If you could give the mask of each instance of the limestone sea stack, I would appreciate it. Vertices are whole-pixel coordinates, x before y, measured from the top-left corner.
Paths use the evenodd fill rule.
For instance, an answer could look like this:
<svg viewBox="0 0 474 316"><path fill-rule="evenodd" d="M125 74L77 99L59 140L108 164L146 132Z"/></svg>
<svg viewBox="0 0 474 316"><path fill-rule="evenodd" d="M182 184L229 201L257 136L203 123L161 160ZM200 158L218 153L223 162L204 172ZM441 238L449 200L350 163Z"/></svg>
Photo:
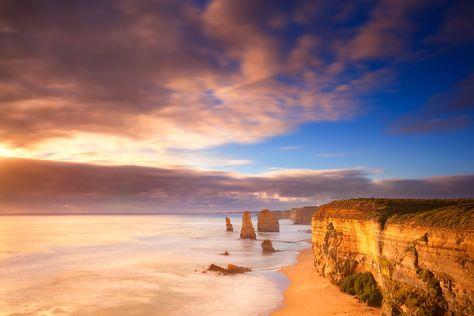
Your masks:
<svg viewBox="0 0 474 316"><path fill-rule="evenodd" d="M273 247L272 242L268 239L267 239L263 241L261 245L264 252L276 252L276 251Z"/></svg>
<svg viewBox="0 0 474 316"><path fill-rule="evenodd" d="M226 217L225 219L226 223L226 231L231 232L233 231L233 224L232 226L230 218Z"/></svg>
<svg viewBox="0 0 474 316"><path fill-rule="evenodd" d="M263 209L258 215L257 230L263 232L279 232L279 223L277 217L271 212L267 209Z"/></svg>
<svg viewBox="0 0 474 316"><path fill-rule="evenodd" d="M242 226L240 236L243 239L256 239L256 234L251 220L251 216L250 212L246 211L243 213L242 220Z"/></svg>

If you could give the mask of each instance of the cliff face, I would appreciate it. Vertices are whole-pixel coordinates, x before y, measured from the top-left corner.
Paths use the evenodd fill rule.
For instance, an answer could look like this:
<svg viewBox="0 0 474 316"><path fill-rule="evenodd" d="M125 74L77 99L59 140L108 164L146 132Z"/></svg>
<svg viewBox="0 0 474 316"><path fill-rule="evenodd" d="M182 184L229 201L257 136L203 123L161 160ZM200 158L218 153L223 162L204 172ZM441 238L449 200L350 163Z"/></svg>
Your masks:
<svg viewBox="0 0 474 316"><path fill-rule="evenodd" d="M295 224L308 225L312 224L311 223L312 217L315 211L316 211L318 207L316 206L306 206L304 207L291 209L290 212L291 219L293 220Z"/></svg>
<svg viewBox="0 0 474 316"><path fill-rule="evenodd" d="M294 208L287 211L277 211L273 212L279 220L280 219L288 219L292 220L295 224L305 225L309 225L311 224L311 220L313 213L317 210L318 206L307 206L299 208Z"/></svg>
<svg viewBox="0 0 474 316"><path fill-rule="evenodd" d="M439 315L453 313L457 315L474 315L474 200L398 200L376 199L358 199L345 201L336 201L320 207L312 219L312 236L315 265L320 273L335 283L344 287L354 276L361 272L371 272L383 297L382 310L384 315Z"/></svg>
<svg viewBox="0 0 474 316"><path fill-rule="evenodd" d="M277 218L273 213L266 209L265 209L260 212L259 211L258 218L257 227L258 231L267 232L279 232L279 223Z"/></svg>

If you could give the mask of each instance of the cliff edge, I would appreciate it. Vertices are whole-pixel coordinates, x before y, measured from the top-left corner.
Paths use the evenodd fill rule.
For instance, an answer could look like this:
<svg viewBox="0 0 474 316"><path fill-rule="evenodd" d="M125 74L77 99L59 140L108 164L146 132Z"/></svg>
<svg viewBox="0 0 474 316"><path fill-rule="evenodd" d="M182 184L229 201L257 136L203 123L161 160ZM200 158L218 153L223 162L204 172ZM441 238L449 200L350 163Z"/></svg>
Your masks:
<svg viewBox="0 0 474 316"><path fill-rule="evenodd" d="M312 217L312 235L314 263L319 273L338 285L344 291L357 296L362 300L374 305L382 305L382 315L474 315L474 199L429 200L389 199L353 199L332 202L319 207Z"/></svg>

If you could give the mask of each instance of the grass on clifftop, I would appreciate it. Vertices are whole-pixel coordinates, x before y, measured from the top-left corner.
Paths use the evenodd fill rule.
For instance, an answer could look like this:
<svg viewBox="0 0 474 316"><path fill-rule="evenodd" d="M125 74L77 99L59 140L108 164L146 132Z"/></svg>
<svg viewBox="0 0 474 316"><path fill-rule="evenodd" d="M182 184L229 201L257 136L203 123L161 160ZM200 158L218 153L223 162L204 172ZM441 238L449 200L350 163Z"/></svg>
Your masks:
<svg viewBox="0 0 474 316"><path fill-rule="evenodd" d="M389 199L367 198L362 198L358 199L339 200L320 206L314 216L321 219L326 217L347 218L370 220L374 220L380 223L382 229L388 221L392 223L410 223L422 226L430 226L442 228L474 229L474 199Z"/></svg>
<svg viewBox="0 0 474 316"><path fill-rule="evenodd" d="M427 226L441 228L464 229L474 229L474 202L450 206L417 213L405 214L396 214L389 219L389 223L399 223L412 224L420 226Z"/></svg>

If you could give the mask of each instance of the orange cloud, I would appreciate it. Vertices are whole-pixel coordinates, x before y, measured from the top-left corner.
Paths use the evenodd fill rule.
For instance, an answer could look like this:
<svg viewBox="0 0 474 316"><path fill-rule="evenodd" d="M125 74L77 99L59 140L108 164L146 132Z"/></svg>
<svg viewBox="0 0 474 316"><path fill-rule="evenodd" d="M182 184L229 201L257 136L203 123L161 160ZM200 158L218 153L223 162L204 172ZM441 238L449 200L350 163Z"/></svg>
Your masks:
<svg viewBox="0 0 474 316"><path fill-rule="evenodd" d="M384 1L375 7L368 21L354 32L336 32L330 24L342 20L354 10L349 6L341 6L336 18L318 33L307 28L292 39L285 32L285 24L292 23L309 24L308 14L322 15L325 9L336 10L334 6L297 1L289 11L274 1L237 1L213 0L201 6L189 2L172 0L155 2L112 2L38 1L34 2L2 1L0 13L0 144L4 152L20 157L120 164L127 163L162 166L181 160L172 153L172 149L202 149L229 143L252 143L284 133L305 122L336 121L353 118L365 110L359 99L368 91L390 81L391 69L369 69L359 64L361 59L391 56L404 47L401 42L412 25L405 19L405 13L413 11L411 2ZM347 39L351 44L344 48L339 43Z"/></svg>

